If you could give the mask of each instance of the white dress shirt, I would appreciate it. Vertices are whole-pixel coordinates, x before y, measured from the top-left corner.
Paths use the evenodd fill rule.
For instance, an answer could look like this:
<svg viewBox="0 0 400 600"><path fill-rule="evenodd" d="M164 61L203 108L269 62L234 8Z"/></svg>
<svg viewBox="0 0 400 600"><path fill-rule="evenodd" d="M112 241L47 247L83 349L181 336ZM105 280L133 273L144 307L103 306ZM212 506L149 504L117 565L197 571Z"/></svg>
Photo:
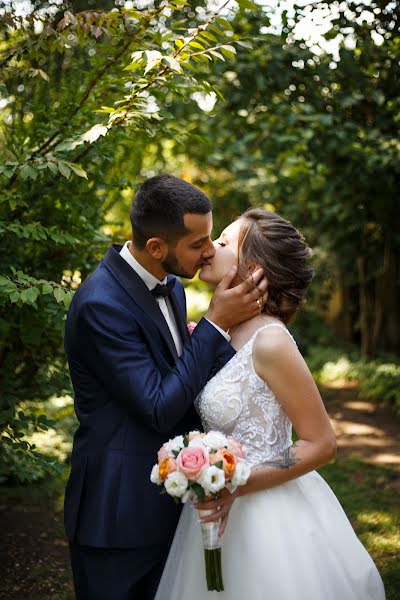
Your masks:
<svg viewBox="0 0 400 600"><path fill-rule="evenodd" d="M167 284L167 276L160 283L160 280L146 270L131 254L128 247L131 242L127 240L120 252L121 257L130 265L139 276L148 288L150 291L158 284ZM156 300L169 328L177 351L178 356L180 356L182 351L182 342L177 325L171 304L168 298L159 295Z"/></svg>
<svg viewBox="0 0 400 600"><path fill-rule="evenodd" d="M150 273L134 258L129 250L129 246L132 241L127 241L122 248L120 252L121 257L132 267L148 288L151 291L158 283L167 284L167 276L160 282L155 276ZM178 356L180 356L182 351L182 342L176 322L176 320L169 299L159 295L156 300L170 330L177 352ZM224 337L229 343L231 338L227 333L214 323L208 319L207 319Z"/></svg>

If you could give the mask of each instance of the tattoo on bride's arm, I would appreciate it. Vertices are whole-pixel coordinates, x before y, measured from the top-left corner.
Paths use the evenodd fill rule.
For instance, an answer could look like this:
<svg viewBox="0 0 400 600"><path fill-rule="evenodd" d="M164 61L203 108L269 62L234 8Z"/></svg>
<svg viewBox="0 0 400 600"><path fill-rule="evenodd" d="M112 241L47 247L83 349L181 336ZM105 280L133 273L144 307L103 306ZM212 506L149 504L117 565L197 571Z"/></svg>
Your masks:
<svg viewBox="0 0 400 600"><path fill-rule="evenodd" d="M297 444L293 444L293 445L286 449L282 454L277 456L270 460L265 461L259 464L256 468L262 468L266 466L279 469L286 469L291 467L298 463L300 460L295 458L293 450L296 445Z"/></svg>

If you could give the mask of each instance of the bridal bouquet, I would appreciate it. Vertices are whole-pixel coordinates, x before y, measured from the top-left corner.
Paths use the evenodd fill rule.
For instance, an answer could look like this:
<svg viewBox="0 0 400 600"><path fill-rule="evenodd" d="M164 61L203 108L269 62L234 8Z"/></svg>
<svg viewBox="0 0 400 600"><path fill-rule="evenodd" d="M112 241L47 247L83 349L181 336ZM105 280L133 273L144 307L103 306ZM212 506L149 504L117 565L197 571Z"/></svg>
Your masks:
<svg viewBox="0 0 400 600"><path fill-rule="evenodd" d="M164 444L158 452L158 462L153 466L150 478L153 483L163 487L163 491L183 503L197 499L201 502L217 498L223 488L227 488L232 494L237 487L245 484L250 474L250 467L244 460L244 447L234 439L216 431L211 431L206 434L198 431L192 431L187 434L178 436ZM201 523L206 570L206 574L208 590L223 591L223 586L221 566L221 539L218 533L220 525L220 521ZM206 516L209 511L200 511L202 516Z"/></svg>

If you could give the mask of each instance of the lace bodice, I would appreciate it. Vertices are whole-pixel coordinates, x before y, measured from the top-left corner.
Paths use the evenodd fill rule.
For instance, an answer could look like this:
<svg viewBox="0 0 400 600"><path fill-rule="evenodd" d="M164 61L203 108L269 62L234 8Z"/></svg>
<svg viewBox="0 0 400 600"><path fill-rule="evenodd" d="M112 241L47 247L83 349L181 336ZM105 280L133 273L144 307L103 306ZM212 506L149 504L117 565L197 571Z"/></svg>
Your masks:
<svg viewBox="0 0 400 600"><path fill-rule="evenodd" d="M256 373L253 366L252 353L255 337L260 330L270 327L280 327L295 341L284 325L279 323L270 323L258 329L246 344L239 349L234 357L208 382L196 399L195 406L201 418L205 431L218 430L235 438L246 447L246 460L253 465L258 464L281 453L291 445L292 425L278 400L265 382Z"/></svg>

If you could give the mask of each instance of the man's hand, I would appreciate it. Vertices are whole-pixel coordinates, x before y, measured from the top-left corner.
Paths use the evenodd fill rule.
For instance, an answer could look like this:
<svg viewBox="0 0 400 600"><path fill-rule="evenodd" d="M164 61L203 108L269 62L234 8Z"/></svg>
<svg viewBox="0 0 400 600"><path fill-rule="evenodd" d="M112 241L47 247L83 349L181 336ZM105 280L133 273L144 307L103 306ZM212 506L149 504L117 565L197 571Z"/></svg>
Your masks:
<svg viewBox="0 0 400 600"><path fill-rule="evenodd" d="M225 487L221 493L218 499L213 500L202 503L197 503L193 506L199 510L213 511L206 517L201 517L201 522L205 523L221 520L219 531L219 536L222 536L225 530L228 520L229 513L234 501L239 496L237 491L231 494Z"/></svg>
<svg viewBox="0 0 400 600"><path fill-rule="evenodd" d="M210 305L205 317L225 331L237 324L257 316L261 311L266 299L267 284L267 280L261 268L258 269L240 284L230 289L237 272L236 266L231 268L217 287L211 300Z"/></svg>

